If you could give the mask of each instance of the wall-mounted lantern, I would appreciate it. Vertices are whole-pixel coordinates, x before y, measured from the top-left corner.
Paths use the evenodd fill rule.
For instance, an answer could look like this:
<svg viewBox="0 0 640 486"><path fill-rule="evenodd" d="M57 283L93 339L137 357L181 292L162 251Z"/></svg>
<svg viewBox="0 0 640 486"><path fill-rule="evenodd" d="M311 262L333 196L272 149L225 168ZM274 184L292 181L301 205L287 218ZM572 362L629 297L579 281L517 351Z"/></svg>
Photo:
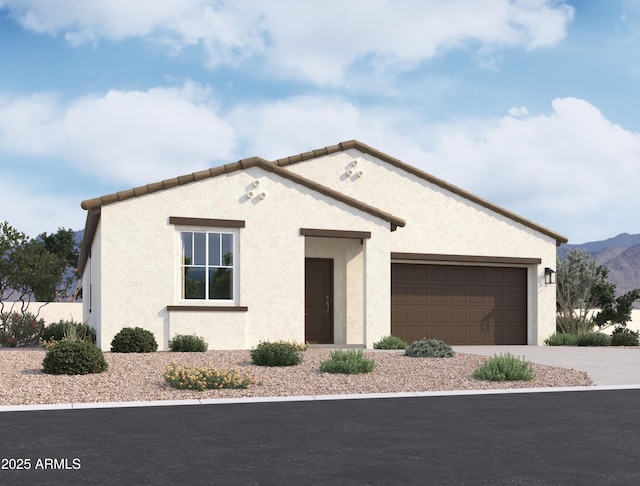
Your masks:
<svg viewBox="0 0 640 486"><path fill-rule="evenodd" d="M556 279L555 275L557 273L552 269L548 267L546 267L544 271L545 285L548 284L554 284L556 283Z"/></svg>

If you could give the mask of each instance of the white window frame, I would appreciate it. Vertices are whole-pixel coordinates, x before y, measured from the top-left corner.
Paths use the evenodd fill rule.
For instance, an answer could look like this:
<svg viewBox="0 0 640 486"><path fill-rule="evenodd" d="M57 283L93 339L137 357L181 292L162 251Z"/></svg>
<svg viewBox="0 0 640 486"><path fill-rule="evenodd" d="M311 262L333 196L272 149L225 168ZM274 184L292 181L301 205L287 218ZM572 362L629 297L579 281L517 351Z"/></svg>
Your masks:
<svg viewBox="0 0 640 486"><path fill-rule="evenodd" d="M177 239L177 243L178 283L177 287L178 299L182 304L205 304L236 305L239 300L239 231L234 229L226 228L194 227L176 227ZM205 234L205 256L206 260L204 265L193 265L194 267L205 268L205 274L208 276L205 279L205 298L201 299L186 299L184 293L184 270L186 266L183 261L184 255L184 250L182 240L184 233L198 233ZM231 299L209 299L209 285L208 270L211 268L230 268L232 273ZM212 265L209 261L209 234L224 235L232 235L232 242L233 260L231 265L222 265L222 254L221 257L221 265Z"/></svg>

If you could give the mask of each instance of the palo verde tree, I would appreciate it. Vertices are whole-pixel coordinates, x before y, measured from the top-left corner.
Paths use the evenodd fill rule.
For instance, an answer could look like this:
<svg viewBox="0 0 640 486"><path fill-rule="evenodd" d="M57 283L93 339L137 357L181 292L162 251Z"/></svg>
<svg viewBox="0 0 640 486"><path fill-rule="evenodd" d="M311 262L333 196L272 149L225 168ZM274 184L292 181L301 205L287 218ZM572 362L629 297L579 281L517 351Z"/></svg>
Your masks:
<svg viewBox="0 0 640 486"><path fill-rule="evenodd" d="M635 289L616 298L616 285L608 281L608 269L601 265L597 265L594 258L584 250L578 249L573 249L568 251L565 258L558 258L556 278L557 284L557 330L574 334L588 332L596 325L600 328L612 326L623 329L631 318L631 312L634 302L640 299L640 289Z"/></svg>

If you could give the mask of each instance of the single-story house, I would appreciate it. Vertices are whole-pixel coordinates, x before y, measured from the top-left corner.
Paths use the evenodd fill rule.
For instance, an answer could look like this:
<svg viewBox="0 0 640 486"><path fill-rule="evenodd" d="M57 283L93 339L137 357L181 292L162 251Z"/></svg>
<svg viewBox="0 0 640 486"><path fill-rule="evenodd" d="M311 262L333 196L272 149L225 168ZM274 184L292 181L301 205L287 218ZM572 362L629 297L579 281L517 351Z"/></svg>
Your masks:
<svg viewBox="0 0 640 486"><path fill-rule="evenodd" d="M99 346L106 351L120 328L140 326L154 333L161 349L167 349L169 339L178 334L202 335L212 349L249 349L266 340L289 340L299 342L359 345L369 348L382 337L393 334L409 342L425 337L440 339L450 344L538 344L555 331L556 287L546 281L555 267L557 245L567 242L567 238L358 141L349 141L275 161L253 158L81 202L88 212L79 265L83 280L84 320L96 328Z"/></svg>

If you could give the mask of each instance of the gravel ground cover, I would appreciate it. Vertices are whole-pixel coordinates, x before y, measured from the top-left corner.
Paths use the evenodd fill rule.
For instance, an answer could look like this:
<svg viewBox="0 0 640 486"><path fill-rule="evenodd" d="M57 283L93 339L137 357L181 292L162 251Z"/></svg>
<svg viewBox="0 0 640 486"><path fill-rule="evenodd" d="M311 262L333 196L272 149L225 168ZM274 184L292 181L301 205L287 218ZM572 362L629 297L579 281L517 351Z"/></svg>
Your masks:
<svg viewBox="0 0 640 486"><path fill-rule="evenodd" d="M403 351L365 351L365 355L375 359L377 365L372 373L360 375L347 375L323 373L319 371L320 362L330 357L330 351L325 349L310 349L305 352L302 364L292 367L260 367L252 364L249 351L209 351L205 353L182 353L162 352L139 354L104 353L110 369L102 374L66 376L48 375L41 372L41 364L46 352L41 349L0 349L0 405L15 405L170 400L241 397L256 397L434 391L548 387L587 386L592 384L587 374L579 371L533 364L536 374L534 381L498 383L476 380L470 375L487 357L459 354L452 358L413 358L403 356ZM244 390L209 390L201 392L175 389L166 384L161 371L172 362L189 365L234 368L249 373L261 383Z"/></svg>

